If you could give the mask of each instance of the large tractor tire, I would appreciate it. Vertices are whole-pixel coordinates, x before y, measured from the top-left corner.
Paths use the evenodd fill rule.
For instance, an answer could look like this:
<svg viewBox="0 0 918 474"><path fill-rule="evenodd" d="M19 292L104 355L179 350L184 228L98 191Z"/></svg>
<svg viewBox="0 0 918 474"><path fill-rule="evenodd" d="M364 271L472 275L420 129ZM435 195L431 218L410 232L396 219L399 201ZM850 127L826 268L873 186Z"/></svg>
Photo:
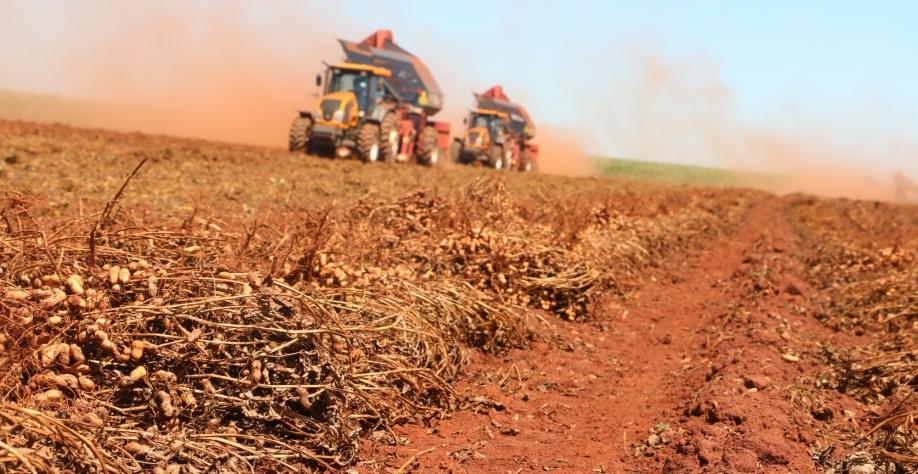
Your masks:
<svg viewBox="0 0 918 474"><path fill-rule="evenodd" d="M380 133L380 129L378 125L374 123L364 123L359 130L357 140L357 152L359 159L365 163L372 163L378 161L381 155Z"/></svg>
<svg viewBox="0 0 918 474"><path fill-rule="evenodd" d="M521 160L519 170L521 172L530 172L535 171L535 163L532 156L532 152L528 149L524 149L521 153Z"/></svg>
<svg viewBox="0 0 918 474"><path fill-rule="evenodd" d="M439 160L440 152L438 145L438 134L434 127L428 125L421 133L418 140L417 155L419 163L428 166L435 166Z"/></svg>
<svg viewBox="0 0 918 474"><path fill-rule="evenodd" d="M380 139L381 159L387 162L394 162L397 160L399 149L398 118L395 113L389 113L383 119L380 125Z"/></svg>
<svg viewBox="0 0 918 474"><path fill-rule="evenodd" d="M513 158L513 152L510 146L505 145L502 147L502 151L504 158L504 164L502 169L507 170L512 170L515 164Z"/></svg>
<svg viewBox="0 0 918 474"><path fill-rule="evenodd" d="M308 151L308 142L313 123L309 117L297 117L291 124L289 135L289 151L294 152L304 152Z"/></svg>
<svg viewBox="0 0 918 474"><path fill-rule="evenodd" d="M462 143L458 140L452 140L449 146L448 151L450 160L455 163L459 163L460 161L462 149Z"/></svg>
<svg viewBox="0 0 918 474"><path fill-rule="evenodd" d="M506 164L504 160L505 154L503 148L497 145L492 145L488 150L486 155L487 159L487 166L493 169L499 170L503 169Z"/></svg>

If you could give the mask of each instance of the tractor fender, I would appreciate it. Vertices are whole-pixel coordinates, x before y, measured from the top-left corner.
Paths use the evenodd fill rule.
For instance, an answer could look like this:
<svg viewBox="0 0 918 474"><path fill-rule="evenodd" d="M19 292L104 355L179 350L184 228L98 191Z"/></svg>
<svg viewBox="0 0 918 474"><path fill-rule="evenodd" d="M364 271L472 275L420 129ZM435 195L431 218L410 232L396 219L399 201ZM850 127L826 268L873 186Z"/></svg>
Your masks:
<svg viewBox="0 0 918 474"><path fill-rule="evenodd" d="M394 107L378 106L374 108L373 113L366 117L365 116L365 120L372 120L377 123L381 123L387 114L393 111Z"/></svg>
<svg viewBox="0 0 918 474"><path fill-rule="evenodd" d="M300 118L307 118L311 120L314 120L313 115L311 112L305 111L299 111L298 114Z"/></svg>

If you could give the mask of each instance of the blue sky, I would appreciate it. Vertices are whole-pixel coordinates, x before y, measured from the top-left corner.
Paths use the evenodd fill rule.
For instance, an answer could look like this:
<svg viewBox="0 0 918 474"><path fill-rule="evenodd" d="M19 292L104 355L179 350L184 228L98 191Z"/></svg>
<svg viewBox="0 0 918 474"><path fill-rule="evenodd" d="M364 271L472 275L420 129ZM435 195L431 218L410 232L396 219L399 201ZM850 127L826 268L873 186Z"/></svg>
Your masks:
<svg viewBox="0 0 918 474"><path fill-rule="evenodd" d="M471 93L501 82L511 97L525 102L538 124L580 134L585 147L591 153L701 164L723 164L722 151L711 146L711 137L735 134L774 135L792 142L812 141L842 152L837 156L855 166L871 165L883 173L900 168L918 176L914 131L918 129L918 2L788 1L642 1L492 2L348 1L238 2L242 7L229 9L251 28L250 39L276 49L314 49L329 61L336 60L333 37L360 39L379 27L394 30L397 42L426 61L446 92L448 113L455 118L471 101ZM43 73L35 64L56 40L81 41L67 32L75 19L91 25L100 10L111 9L110 19L137 5L106 2L0 1L0 58L5 64L0 87L38 89L42 92L79 93L65 78ZM305 54L300 70L304 83L319 66L315 55ZM643 82L660 67L670 72L666 84L649 87ZM202 1L189 3L213 11L228 10L223 2ZM304 45L296 28L321 32ZM742 143L727 146L735 154L756 154ZM278 9L303 21L277 22ZM184 20L206 24L208 15ZM33 62L32 66L6 68L19 62Z"/></svg>
<svg viewBox="0 0 918 474"><path fill-rule="evenodd" d="M886 168L905 168L915 172L917 159L881 156L891 141L910 141L918 123L918 2L792 1L737 1L563 2L533 2L533 6L513 3L471 2L406 2L395 10L377 3L346 2L354 12L353 23L368 28L381 23L395 30L403 45L411 44L420 56L427 45L432 49L425 58L436 58L435 50L457 50L476 77L467 79L474 86L485 87L492 82L504 82L510 95L522 94L537 120L559 126L590 127L582 118L582 108L590 102L591 89L604 89L614 100L596 105L615 115L616 92L607 90L634 72L627 58L628 50L640 49L690 69L694 66L714 69L713 78L732 91L735 118L744 127L760 127L780 133L817 133L822 140L848 148L852 139L861 142L862 162L888 161ZM607 154L627 153L600 133L594 145ZM689 160L706 163L712 162L702 155ZM655 157L678 162L678 156Z"/></svg>

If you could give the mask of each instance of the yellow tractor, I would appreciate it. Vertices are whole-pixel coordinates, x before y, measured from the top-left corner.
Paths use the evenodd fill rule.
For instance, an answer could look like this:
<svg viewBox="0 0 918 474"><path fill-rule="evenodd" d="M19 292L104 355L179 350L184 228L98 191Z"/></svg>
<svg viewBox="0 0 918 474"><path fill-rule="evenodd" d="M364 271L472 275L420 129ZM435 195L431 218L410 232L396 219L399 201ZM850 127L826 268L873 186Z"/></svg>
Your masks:
<svg viewBox="0 0 918 474"><path fill-rule="evenodd" d="M430 120L442 107L442 94L426 67L416 57L394 44L390 31L380 30L360 43L341 41L346 57L345 62L327 66L326 74L316 76L316 85L324 88L314 111L301 111L290 126L289 147L290 151L328 152L337 157L356 156L364 162L387 161L412 161L431 166L438 161L441 149L447 148L449 141L449 124Z"/></svg>
<svg viewBox="0 0 918 474"><path fill-rule="evenodd" d="M534 136L534 126L527 112L521 105L510 102L500 86L495 86L484 93L475 95L477 106L464 121L466 128L466 133L463 139L457 139L451 144L450 153L454 161L465 164L482 164L494 169L527 172L535 170L539 146L529 142Z"/></svg>
<svg viewBox="0 0 918 474"><path fill-rule="evenodd" d="M464 139L456 141L453 146L459 162L468 163L477 161L491 168L498 169L507 169L512 161L513 155L512 149L506 146L509 118L507 114L499 111L479 108L472 111L464 121L467 126L467 130Z"/></svg>

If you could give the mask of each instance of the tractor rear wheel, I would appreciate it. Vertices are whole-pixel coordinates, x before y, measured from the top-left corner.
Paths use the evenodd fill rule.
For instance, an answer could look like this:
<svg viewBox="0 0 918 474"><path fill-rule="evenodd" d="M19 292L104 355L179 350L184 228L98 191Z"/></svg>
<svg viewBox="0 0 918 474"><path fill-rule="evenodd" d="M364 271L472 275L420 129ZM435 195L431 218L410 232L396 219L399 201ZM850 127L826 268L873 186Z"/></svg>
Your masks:
<svg viewBox="0 0 918 474"><path fill-rule="evenodd" d="M380 140L381 158L387 162L394 162L397 160L399 148L398 119L395 113L389 113L383 119L379 127L380 133Z"/></svg>
<svg viewBox="0 0 918 474"><path fill-rule="evenodd" d="M521 154L521 161L519 171L522 172L529 172L534 171L535 164L532 157L532 153L529 149L525 149Z"/></svg>
<svg viewBox="0 0 918 474"><path fill-rule="evenodd" d="M428 125L421 133L418 142L417 157L418 155L418 162L427 166L435 166L437 163L439 158L438 135L434 127Z"/></svg>
<svg viewBox="0 0 918 474"><path fill-rule="evenodd" d="M462 143L458 140L452 140L450 144L448 149L450 161L458 163L460 161L462 148Z"/></svg>
<svg viewBox="0 0 918 474"><path fill-rule="evenodd" d="M504 160L504 152L501 146L496 145L492 145L489 149L486 155L487 159L487 163L489 167L498 170L502 169L505 165Z"/></svg>
<svg viewBox="0 0 918 474"><path fill-rule="evenodd" d="M364 123L359 130L357 140L357 151L359 159L366 163L372 163L377 161L380 157L380 130L378 125L374 123Z"/></svg>
<svg viewBox="0 0 918 474"><path fill-rule="evenodd" d="M294 152L300 151L307 152L309 136L313 125L312 120L308 117L296 117L291 125L289 135L289 151Z"/></svg>

